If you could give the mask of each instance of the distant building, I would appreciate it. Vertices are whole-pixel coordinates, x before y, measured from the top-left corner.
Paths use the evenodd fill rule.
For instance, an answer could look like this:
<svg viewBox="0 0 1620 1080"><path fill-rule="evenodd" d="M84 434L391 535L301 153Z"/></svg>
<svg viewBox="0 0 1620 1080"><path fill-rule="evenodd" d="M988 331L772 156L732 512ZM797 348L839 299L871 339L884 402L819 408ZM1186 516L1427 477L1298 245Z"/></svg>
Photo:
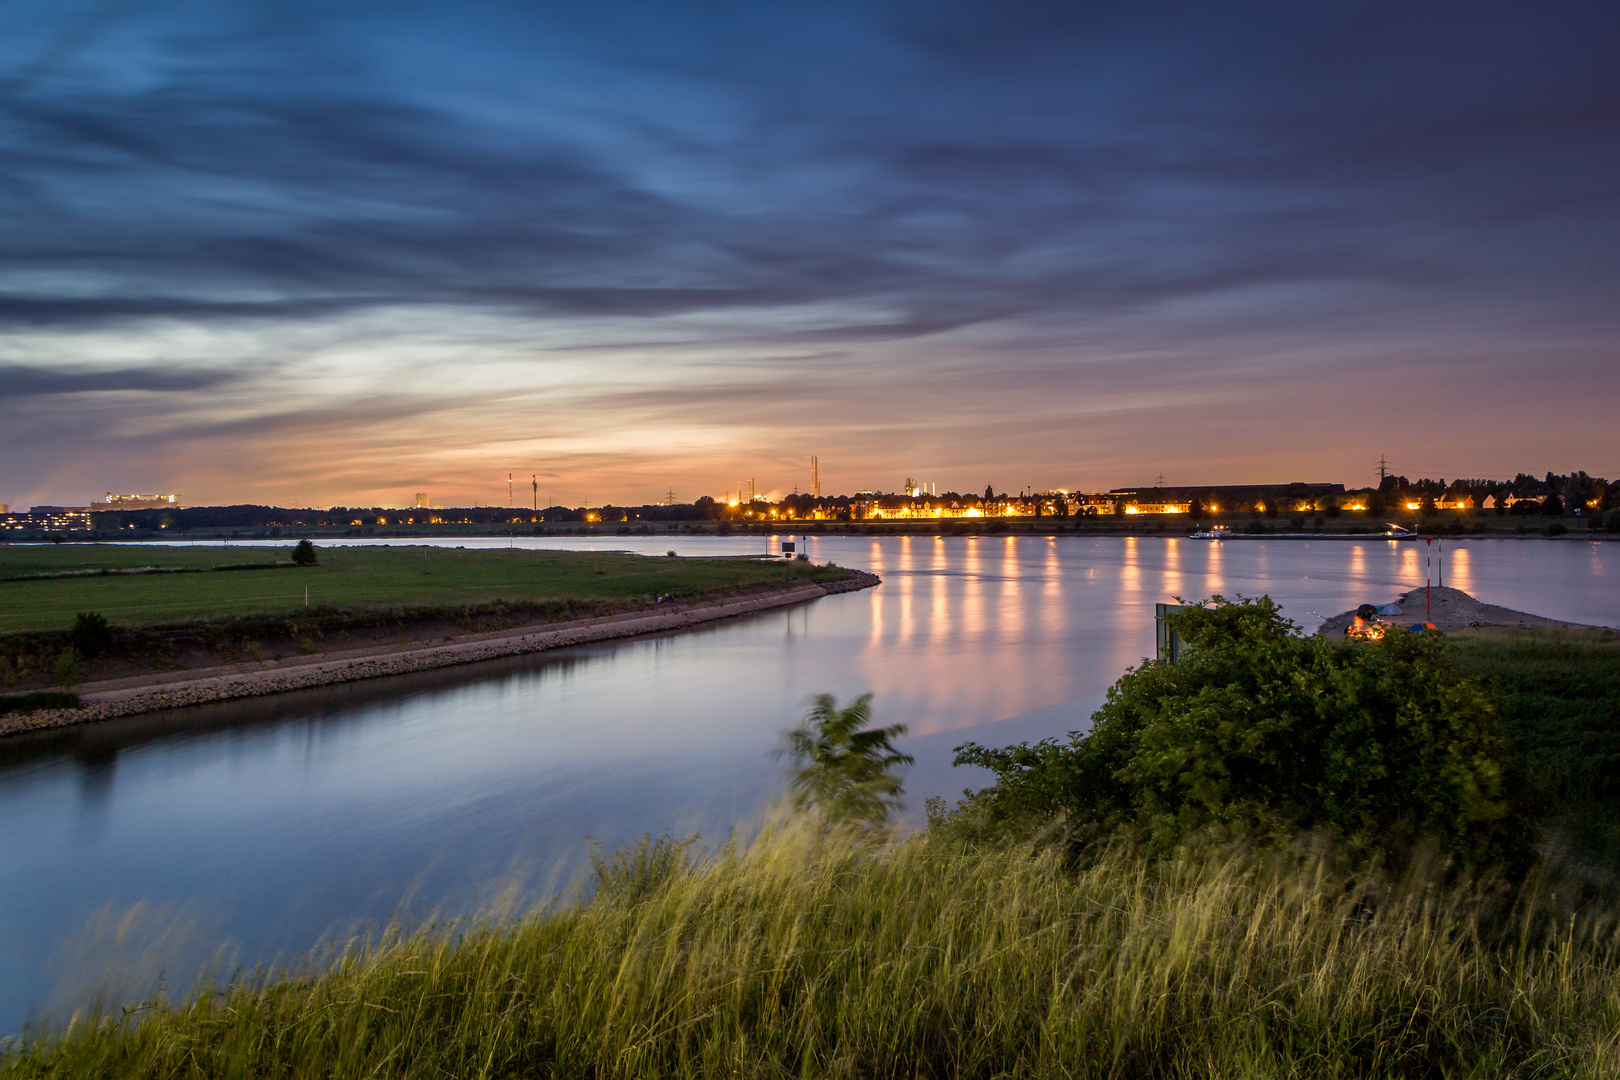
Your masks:
<svg viewBox="0 0 1620 1080"><path fill-rule="evenodd" d="M430 504L429 495L425 492L416 492L414 495L414 506L417 508L428 509Z"/></svg>
<svg viewBox="0 0 1620 1080"><path fill-rule="evenodd" d="M10 512L9 504L0 503L0 515L7 514Z"/></svg>
<svg viewBox="0 0 1620 1080"><path fill-rule="evenodd" d="M151 495L129 494L116 494L107 492L103 501L93 502L89 509L94 512L155 509L178 509L182 506L179 494L155 494Z"/></svg>
<svg viewBox="0 0 1620 1080"><path fill-rule="evenodd" d="M1310 483L1294 483L1282 485L1184 486L1143 489L1113 489L1108 495L1124 506L1126 513L1186 513L1195 498L1210 512L1241 511L1277 503L1279 508L1295 512L1307 512L1317 508L1328 500L1336 499L1346 493L1343 484Z"/></svg>
<svg viewBox="0 0 1620 1080"><path fill-rule="evenodd" d="M41 506L33 506L28 513L5 513L0 516L0 531L19 532L35 532L88 531L91 527L91 512L89 507Z"/></svg>

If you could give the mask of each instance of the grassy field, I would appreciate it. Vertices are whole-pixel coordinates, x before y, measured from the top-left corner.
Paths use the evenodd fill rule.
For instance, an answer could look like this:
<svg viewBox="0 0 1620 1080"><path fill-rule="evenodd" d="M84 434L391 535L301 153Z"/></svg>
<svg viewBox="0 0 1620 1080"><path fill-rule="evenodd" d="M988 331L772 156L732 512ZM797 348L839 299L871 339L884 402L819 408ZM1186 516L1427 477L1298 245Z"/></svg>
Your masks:
<svg viewBox="0 0 1620 1080"><path fill-rule="evenodd" d="M1419 873L1398 883L1353 875L1319 847L1259 854L1238 847L1156 862L1119 848L1076 870L1026 848L970 849L921 836L884 853L793 829L695 863L669 844L601 860L601 885L591 902L508 921L400 935L378 948L349 952L310 977L244 979L176 1005L79 1018L65 1033L0 1056L0 1077L1154 1077L1613 1076L1620 1072L1620 938L1613 912L1574 914L1542 889L1523 892L1514 911L1479 900L1480 891Z"/></svg>
<svg viewBox="0 0 1620 1080"><path fill-rule="evenodd" d="M1549 827L1580 854L1620 869L1620 636L1610 631L1492 629L1453 634L1459 668L1491 686L1503 725L1547 805Z"/></svg>
<svg viewBox="0 0 1620 1080"><path fill-rule="evenodd" d="M319 548L316 567L290 567L290 548L62 545L33 547L0 547L0 632L65 630L78 612L97 611L115 624L129 626L165 625L256 613L293 614L308 605L341 608L392 607L445 609L502 601L510 603L569 598L582 601L631 601L663 594L679 597L838 573L804 563L761 560L695 560L557 551L380 546Z"/></svg>

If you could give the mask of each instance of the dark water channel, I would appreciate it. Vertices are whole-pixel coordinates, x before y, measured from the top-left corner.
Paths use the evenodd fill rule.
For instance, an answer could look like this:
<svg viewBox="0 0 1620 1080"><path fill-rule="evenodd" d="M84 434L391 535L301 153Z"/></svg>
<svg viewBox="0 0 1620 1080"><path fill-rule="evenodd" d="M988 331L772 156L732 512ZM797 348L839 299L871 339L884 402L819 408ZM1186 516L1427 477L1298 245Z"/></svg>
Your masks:
<svg viewBox="0 0 1620 1080"><path fill-rule="evenodd" d="M509 888L547 895L578 873L587 836L610 842L669 829L715 837L756 817L780 786L769 751L812 692L873 693L880 723L906 722L917 763L907 785L914 814L929 794L953 794L978 779L949 768L952 747L967 739L1000 745L1080 728L1110 682L1153 649L1152 604L1179 596L1271 594L1304 627L1363 601L1383 602L1424 581L1422 543L916 537L811 539L811 557L878 572L882 587L677 634L0 741L0 1032L14 1031L91 987L161 971L184 985L209 958L232 965L299 957L320 941L398 912L465 912ZM1578 622L1620 626L1620 544L1489 540L1446 545L1445 583L1507 606ZM518 546L594 547L710 555L761 549L762 539L603 538L595 541L516 540Z"/></svg>

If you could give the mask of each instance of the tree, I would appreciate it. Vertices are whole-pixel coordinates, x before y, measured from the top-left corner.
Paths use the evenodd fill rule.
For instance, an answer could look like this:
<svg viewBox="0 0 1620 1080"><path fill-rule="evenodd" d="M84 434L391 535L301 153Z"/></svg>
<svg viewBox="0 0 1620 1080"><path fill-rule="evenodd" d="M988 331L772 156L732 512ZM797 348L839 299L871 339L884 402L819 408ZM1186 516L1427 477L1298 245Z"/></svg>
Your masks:
<svg viewBox="0 0 1620 1080"><path fill-rule="evenodd" d="M317 562L317 554L314 546L309 539L303 539L294 547L291 558L294 564L300 566L314 566Z"/></svg>
<svg viewBox="0 0 1620 1080"><path fill-rule="evenodd" d="M1203 516L1205 512L1205 508L1203 500L1195 496L1190 500L1188 513L1190 518L1195 521Z"/></svg>
<svg viewBox="0 0 1620 1080"><path fill-rule="evenodd" d="M988 503L993 502L995 498L993 485L987 485L983 495L984 502Z"/></svg>
<svg viewBox="0 0 1620 1080"><path fill-rule="evenodd" d="M775 756L792 760L789 788L796 809L816 809L828 823L856 825L876 830L886 827L892 814L902 808L903 784L896 770L913 763L913 758L894 749L891 741L906 734L905 724L871 729L871 694L862 695L841 710L831 693L812 696L806 716L799 726L786 732Z"/></svg>
<svg viewBox="0 0 1620 1080"><path fill-rule="evenodd" d="M1551 517L1561 516L1564 511L1563 502L1555 492L1541 501L1540 510L1543 515Z"/></svg>

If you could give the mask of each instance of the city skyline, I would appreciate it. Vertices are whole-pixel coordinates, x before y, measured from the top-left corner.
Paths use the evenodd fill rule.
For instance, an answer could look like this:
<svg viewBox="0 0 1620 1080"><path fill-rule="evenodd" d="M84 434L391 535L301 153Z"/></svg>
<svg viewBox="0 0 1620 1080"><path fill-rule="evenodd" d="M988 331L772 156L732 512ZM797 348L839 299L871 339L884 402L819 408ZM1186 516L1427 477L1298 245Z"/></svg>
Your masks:
<svg viewBox="0 0 1620 1080"><path fill-rule="evenodd" d="M381 506L426 490L447 505L502 504L507 473L534 478L541 501L638 504L724 493L757 477L766 496L809 489L811 454L827 491L924 476L942 490L1083 488L1329 479L1363 487L1383 453L1408 477L1620 470L1611 417L1620 393L1620 81L1610 56L1620 12L1592 2L1530 12L1510 5L1102 6L849 5L585 9L481 3L459 8L163 3L19 3L0 13L0 215L0 503L86 503L107 491L180 491L192 502Z"/></svg>

